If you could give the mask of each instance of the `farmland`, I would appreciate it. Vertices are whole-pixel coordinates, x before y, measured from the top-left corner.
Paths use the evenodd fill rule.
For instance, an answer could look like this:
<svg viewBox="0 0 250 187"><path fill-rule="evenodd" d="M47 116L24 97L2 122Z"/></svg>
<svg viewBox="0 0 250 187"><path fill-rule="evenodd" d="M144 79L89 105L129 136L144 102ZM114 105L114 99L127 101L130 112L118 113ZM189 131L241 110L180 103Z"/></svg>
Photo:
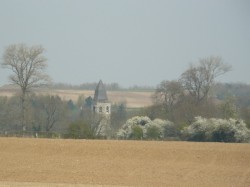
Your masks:
<svg viewBox="0 0 250 187"><path fill-rule="evenodd" d="M201 143L183 142L142 141L90 140L67 140L45 139L13 138L0 138L0 186L61 186L131 186L201 186L206 187L215 186L230 186L245 187L250 186L250 144Z"/></svg>
<svg viewBox="0 0 250 187"><path fill-rule="evenodd" d="M107 94L109 99L113 104L123 102L125 102L129 108L136 108L148 106L152 104L152 100L151 98L152 92L145 92L125 91L108 91ZM84 95L86 98L90 96L93 97L94 95L94 91L92 90L71 90L45 89L38 89L33 91L35 92L33 93L44 95L50 94L51 95L57 95L61 97L62 99L67 100L73 100L75 103L80 95ZM18 93L18 89L2 89L4 88L0 89L0 96L7 96L9 97L14 95Z"/></svg>

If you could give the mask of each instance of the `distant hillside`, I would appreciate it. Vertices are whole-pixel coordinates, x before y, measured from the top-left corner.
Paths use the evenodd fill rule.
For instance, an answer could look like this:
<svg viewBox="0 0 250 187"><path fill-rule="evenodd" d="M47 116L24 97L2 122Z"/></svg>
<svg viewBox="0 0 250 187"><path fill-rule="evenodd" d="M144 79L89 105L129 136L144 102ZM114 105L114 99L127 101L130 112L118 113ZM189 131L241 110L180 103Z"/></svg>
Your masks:
<svg viewBox="0 0 250 187"><path fill-rule="evenodd" d="M51 85L51 88L55 89L68 90L95 90L96 87L98 83L96 82L92 82L94 83L83 83L79 85L75 85L63 83L55 83ZM135 85L131 87L125 88L121 86L117 83L104 83L106 90L111 91L146 91L154 91L155 88L154 87L146 86L141 86Z"/></svg>
<svg viewBox="0 0 250 187"><path fill-rule="evenodd" d="M128 107L141 107L148 106L152 105L152 101L151 97L155 89L151 87L145 87L135 86L130 88L124 89L120 87L117 83L112 83L105 85L107 87L109 100L113 103L126 102ZM238 106L250 106L250 85L242 83L217 83L213 89L212 96L220 100L223 100L229 97L234 97L237 101ZM75 86L64 84L55 84L50 87L50 89L35 89L34 92L42 94L49 94L58 95L66 100L70 100L76 101L78 97L83 94L86 97L94 95L94 91L97 83L86 83L81 86ZM11 85L6 85L1 87L0 88L0 96L11 96L18 93L18 87Z"/></svg>
<svg viewBox="0 0 250 187"><path fill-rule="evenodd" d="M127 107L132 108L137 108L144 107L152 105L152 103L151 96L153 92L133 91L109 91L107 92L109 100L114 104L117 103L122 103L120 102L126 103ZM94 95L94 90L72 90L64 89L33 89L34 93L39 94L45 95L47 94L60 96L62 99L67 100L73 100L75 103L80 95L84 95L86 99L89 96L93 97ZM17 88L13 87L6 87L8 86L0 88L0 96L7 96L9 97L14 95L18 93L19 91Z"/></svg>

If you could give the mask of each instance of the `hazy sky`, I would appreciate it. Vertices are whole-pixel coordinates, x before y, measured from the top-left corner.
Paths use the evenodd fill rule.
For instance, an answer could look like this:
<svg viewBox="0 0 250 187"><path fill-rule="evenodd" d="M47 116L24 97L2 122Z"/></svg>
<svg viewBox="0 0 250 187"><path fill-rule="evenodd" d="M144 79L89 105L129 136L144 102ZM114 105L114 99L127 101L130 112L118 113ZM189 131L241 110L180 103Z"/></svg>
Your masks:
<svg viewBox="0 0 250 187"><path fill-rule="evenodd" d="M85 82L98 82L100 78L107 83L116 82L123 86L144 85L155 86L163 80L169 80L178 79L181 73L186 70L191 62L196 62L200 59L212 55L221 56L225 62L234 66L232 71L218 79L223 82L241 82L250 83L250 0L174 0L170 1L164 0L57 0L0 0L0 51L1 57L6 46L17 43L25 43L29 45L41 44L46 50L45 55L48 59L48 71L54 82L61 82L73 84L79 84ZM7 83L9 70L0 68L0 86Z"/></svg>

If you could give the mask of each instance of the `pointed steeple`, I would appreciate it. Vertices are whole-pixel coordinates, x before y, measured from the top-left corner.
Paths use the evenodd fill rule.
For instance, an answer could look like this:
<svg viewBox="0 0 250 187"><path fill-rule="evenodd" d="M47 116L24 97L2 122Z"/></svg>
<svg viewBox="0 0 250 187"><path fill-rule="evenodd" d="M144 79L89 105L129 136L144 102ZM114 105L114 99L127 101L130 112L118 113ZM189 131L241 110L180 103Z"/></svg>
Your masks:
<svg viewBox="0 0 250 187"><path fill-rule="evenodd" d="M111 104L108 100L106 89L102 81L100 80L95 90L94 98L94 102L92 104L92 111L97 115L93 115L95 116L96 123L98 121L97 125L95 122L94 128L95 134L98 136L108 137L110 134L110 124L111 108Z"/></svg>
<svg viewBox="0 0 250 187"><path fill-rule="evenodd" d="M95 90L94 99L94 101L95 103L100 102L107 102L108 100L106 89L102 81L103 80L100 80Z"/></svg>

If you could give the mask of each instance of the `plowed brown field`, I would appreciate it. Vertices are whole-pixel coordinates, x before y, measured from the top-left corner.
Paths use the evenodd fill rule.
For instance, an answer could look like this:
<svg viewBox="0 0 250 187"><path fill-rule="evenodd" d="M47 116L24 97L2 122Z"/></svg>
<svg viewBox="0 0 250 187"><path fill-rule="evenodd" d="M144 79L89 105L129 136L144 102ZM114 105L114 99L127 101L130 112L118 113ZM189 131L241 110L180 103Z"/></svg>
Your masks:
<svg viewBox="0 0 250 187"><path fill-rule="evenodd" d="M185 186L214 187L250 187L250 144L199 143L181 142L126 141L82 140L65 140L43 139L13 138L0 138L0 186L27 186L31 187L52 186L64 187L73 186L147 186L172 186L181 187Z"/></svg>

